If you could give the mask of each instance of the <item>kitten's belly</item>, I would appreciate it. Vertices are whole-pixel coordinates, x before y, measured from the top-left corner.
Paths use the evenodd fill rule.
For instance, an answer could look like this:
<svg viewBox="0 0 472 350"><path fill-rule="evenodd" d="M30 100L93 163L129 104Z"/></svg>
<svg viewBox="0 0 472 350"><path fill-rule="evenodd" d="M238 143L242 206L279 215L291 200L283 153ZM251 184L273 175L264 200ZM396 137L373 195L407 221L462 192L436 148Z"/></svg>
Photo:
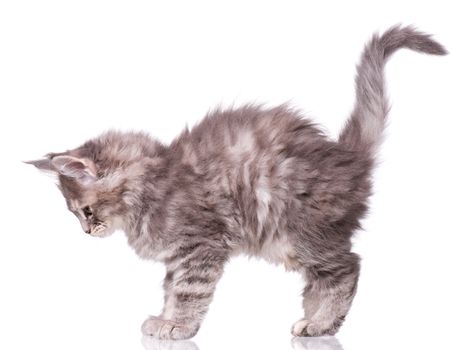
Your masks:
<svg viewBox="0 0 472 350"><path fill-rule="evenodd" d="M267 238L262 245L252 242L248 242L248 247L244 251L247 255L259 257L273 264L283 264L287 270L297 270L300 266L294 249L287 236L285 235L279 238Z"/></svg>

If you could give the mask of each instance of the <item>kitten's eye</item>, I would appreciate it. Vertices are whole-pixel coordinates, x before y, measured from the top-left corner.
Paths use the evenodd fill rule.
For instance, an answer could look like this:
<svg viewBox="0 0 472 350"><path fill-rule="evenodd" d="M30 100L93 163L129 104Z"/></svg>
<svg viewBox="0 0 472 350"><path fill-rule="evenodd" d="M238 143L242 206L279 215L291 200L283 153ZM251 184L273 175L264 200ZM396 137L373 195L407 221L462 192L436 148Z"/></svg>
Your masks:
<svg viewBox="0 0 472 350"><path fill-rule="evenodd" d="M90 207L91 206L85 206L82 210L86 218L90 218L92 215L92 211Z"/></svg>

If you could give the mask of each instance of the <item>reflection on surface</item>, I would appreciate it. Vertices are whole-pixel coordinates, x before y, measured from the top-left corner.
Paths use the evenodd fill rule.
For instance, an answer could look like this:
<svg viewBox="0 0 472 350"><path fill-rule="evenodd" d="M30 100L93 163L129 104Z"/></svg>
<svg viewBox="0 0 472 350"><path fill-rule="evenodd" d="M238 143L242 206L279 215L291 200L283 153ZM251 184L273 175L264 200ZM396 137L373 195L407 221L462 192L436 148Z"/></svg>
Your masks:
<svg viewBox="0 0 472 350"><path fill-rule="evenodd" d="M323 337L296 337L292 339L292 346L294 350L344 350L337 338L329 336L325 336ZM146 350L200 350L194 341L188 340L175 341L169 340L162 340L149 336L143 336L142 343Z"/></svg>
<svg viewBox="0 0 472 350"><path fill-rule="evenodd" d="M198 346L192 341L188 340L175 341L169 340L160 340L156 338L149 336L143 336L142 341L143 346L147 350L199 350Z"/></svg>
<svg viewBox="0 0 472 350"><path fill-rule="evenodd" d="M322 337L296 337L292 339L292 346L294 350L343 350L341 345L337 338L330 336L324 336Z"/></svg>

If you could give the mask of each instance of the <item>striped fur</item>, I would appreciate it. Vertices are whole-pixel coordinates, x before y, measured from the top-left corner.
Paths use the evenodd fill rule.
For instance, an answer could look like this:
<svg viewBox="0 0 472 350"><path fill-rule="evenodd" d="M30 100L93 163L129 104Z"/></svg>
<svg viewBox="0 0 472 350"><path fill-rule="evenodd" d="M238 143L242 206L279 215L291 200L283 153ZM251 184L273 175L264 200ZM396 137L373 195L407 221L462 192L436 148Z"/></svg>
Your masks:
<svg viewBox="0 0 472 350"><path fill-rule="evenodd" d="M49 154L46 158L30 163L41 169L57 174L60 188L66 199L68 207L79 219L85 232L102 237L120 229L126 232L129 243L141 257L163 262L168 267L164 282L165 302L161 315L147 319L142 326L143 333L165 339L185 339L196 334L207 311L218 281L228 260L237 253L257 256L303 274L307 284L303 294L305 317L294 325L292 334L311 336L334 334L342 324L355 294L359 270L359 258L351 250L351 238L367 210L367 200L371 193L371 174L374 162L374 152L380 141L388 109L384 85L383 70L386 59L397 49L403 47L434 54L442 54L446 51L429 37L410 28L393 27L382 36L375 35L365 48L358 70L355 108L338 141L328 139L319 128L293 108L285 105L274 108L250 105L235 109L213 111L191 130L186 130L167 147L143 133L108 132L71 151Z"/></svg>

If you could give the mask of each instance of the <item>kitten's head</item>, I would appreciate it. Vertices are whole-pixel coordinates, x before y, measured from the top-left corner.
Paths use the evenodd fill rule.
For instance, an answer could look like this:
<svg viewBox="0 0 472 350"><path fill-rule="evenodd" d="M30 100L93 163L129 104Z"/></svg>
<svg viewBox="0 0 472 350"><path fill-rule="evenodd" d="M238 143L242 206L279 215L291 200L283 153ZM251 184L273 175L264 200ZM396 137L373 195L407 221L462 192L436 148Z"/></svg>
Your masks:
<svg viewBox="0 0 472 350"><path fill-rule="evenodd" d="M110 132L88 142L76 149L61 153L50 153L42 159L26 162L35 166L41 170L55 175L58 180L58 186L65 198L68 208L79 220L83 230L90 235L100 237L108 236L117 229L123 229L129 218L130 211L135 204L136 193L140 191L137 179L143 174L145 161L157 156L159 144L143 134Z"/></svg>

